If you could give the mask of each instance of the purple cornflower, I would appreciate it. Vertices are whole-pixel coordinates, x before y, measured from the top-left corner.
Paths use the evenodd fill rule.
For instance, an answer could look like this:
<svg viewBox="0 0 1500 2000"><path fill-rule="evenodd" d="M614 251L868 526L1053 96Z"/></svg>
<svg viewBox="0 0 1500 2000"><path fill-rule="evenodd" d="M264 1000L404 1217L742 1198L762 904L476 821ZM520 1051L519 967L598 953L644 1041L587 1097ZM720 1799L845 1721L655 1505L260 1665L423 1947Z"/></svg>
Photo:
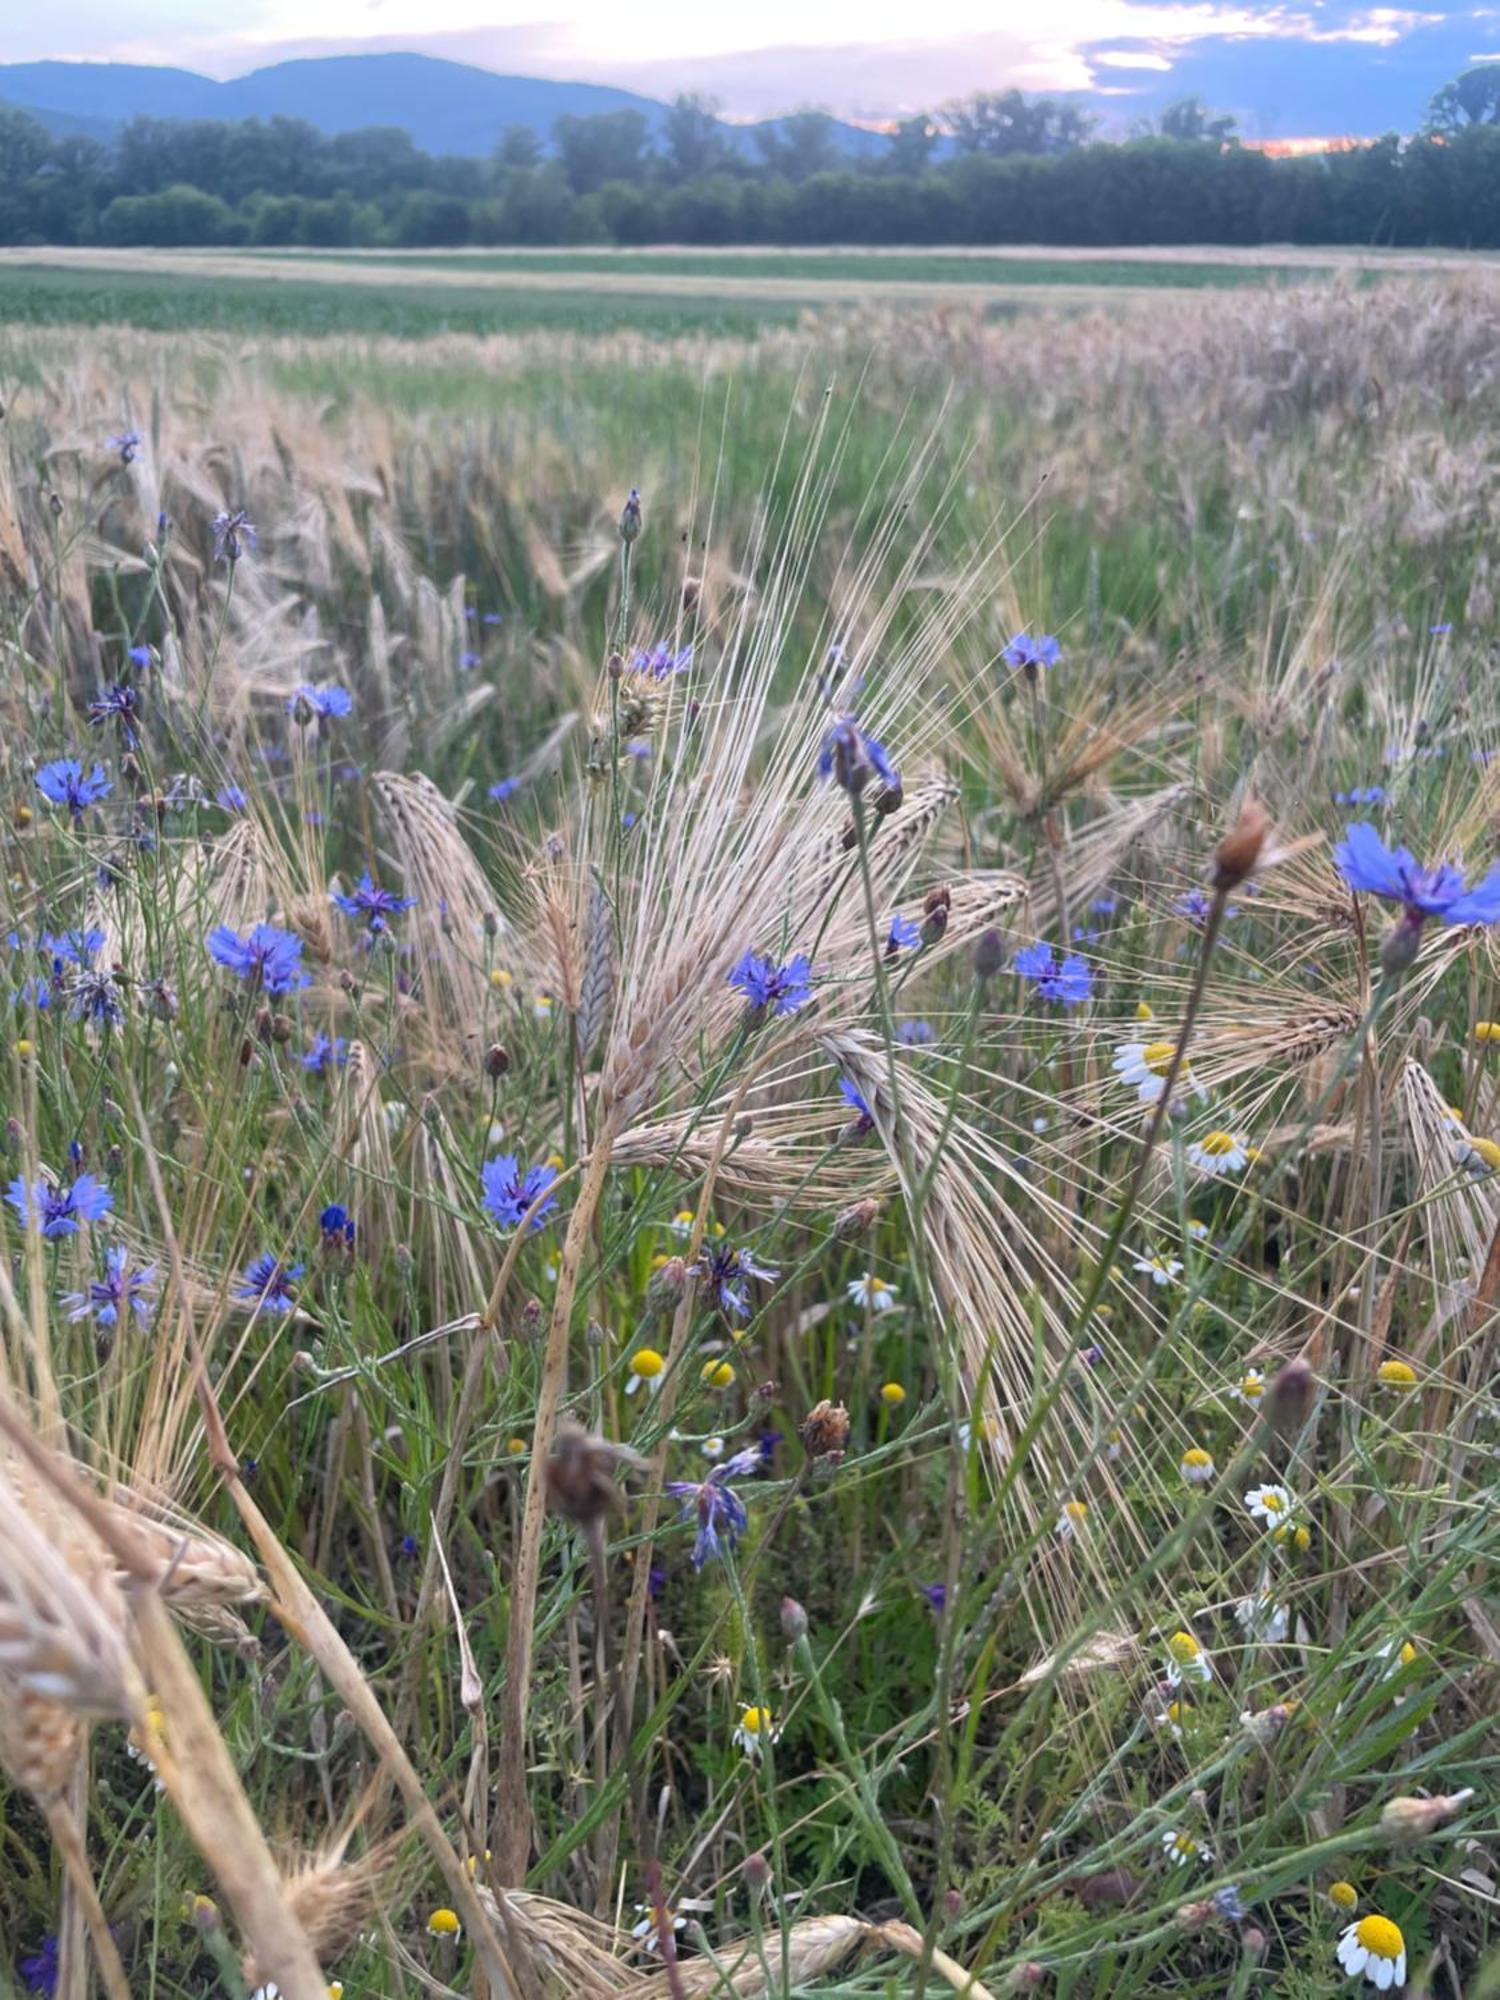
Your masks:
<svg viewBox="0 0 1500 2000"><path fill-rule="evenodd" d="M861 729L853 714L838 715L823 736L817 763L818 776L824 781L832 775L841 788L852 794L860 794L873 774L894 790L901 788L899 774L884 746Z"/></svg>
<svg viewBox="0 0 1500 2000"><path fill-rule="evenodd" d="M901 1023L897 1029L896 1040L904 1046L912 1047L930 1044L936 1039L936 1032L930 1023L921 1019L912 1019Z"/></svg>
<svg viewBox="0 0 1500 2000"><path fill-rule="evenodd" d="M748 1525L747 1509L729 1482L757 1471L761 1463L760 1450L751 1446L718 1465L700 1482L666 1482L665 1494L681 1502L680 1521L696 1521L697 1531L692 1558L693 1569L700 1571L708 1561L722 1557L726 1543L732 1551Z"/></svg>
<svg viewBox="0 0 1500 2000"><path fill-rule="evenodd" d="M56 1993L59 1976L59 1940L54 1934L44 1937L39 1953L19 1960L18 1970L28 1992L52 1996Z"/></svg>
<svg viewBox="0 0 1500 2000"><path fill-rule="evenodd" d="M858 1088L846 1074L839 1077L840 1091L845 1101L856 1114L856 1134L864 1134L874 1128L874 1118L867 1100Z"/></svg>
<svg viewBox="0 0 1500 2000"><path fill-rule="evenodd" d="M109 684L101 696L89 704L88 719L92 725L99 726L113 720L118 724L123 741L132 747L138 738L136 726L139 714L139 692L135 686L127 682Z"/></svg>
<svg viewBox="0 0 1500 2000"><path fill-rule="evenodd" d="M347 916L366 921L370 933L380 933L389 930L388 919L414 906L416 898L399 896L376 885L368 868L350 896L334 891L332 899Z"/></svg>
<svg viewBox="0 0 1500 2000"><path fill-rule="evenodd" d="M1194 925L1201 926L1206 922L1211 906L1210 898L1203 889L1195 888L1181 895L1174 904L1174 912Z"/></svg>
<svg viewBox="0 0 1500 2000"><path fill-rule="evenodd" d="M892 917L884 954L889 958L896 956L903 950L917 950L921 944L921 929L914 920L897 913Z"/></svg>
<svg viewBox="0 0 1500 2000"><path fill-rule="evenodd" d="M152 648L147 644L140 644L129 648L127 657L140 670L147 670L154 664Z"/></svg>
<svg viewBox="0 0 1500 2000"><path fill-rule="evenodd" d="M346 1249L352 1247L356 1238L356 1223L343 1206L337 1203L330 1203L320 1212L319 1223L323 1246L327 1249Z"/></svg>
<svg viewBox="0 0 1500 2000"><path fill-rule="evenodd" d="M743 993L753 1013L760 1015L768 1011L775 1015L789 1015L811 1000L811 963L806 954L799 954L784 965L778 965L771 959L747 950L728 975L728 983Z"/></svg>
<svg viewBox="0 0 1500 2000"><path fill-rule="evenodd" d="M303 724L315 720L322 722L350 714L353 704L351 694L341 684L329 683L301 684L285 701L287 713Z"/></svg>
<svg viewBox="0 0 1500 2000"><path fill-rule="evenodd" d="M941 1613L946 1609L947 1593L947 1585L941 1582L917 1586L935 1613Z"/></svg>
<svg viewBox="0 0 1500 2000"><path fill-rule="evenodd" d="M105 942L105 933L96 926L81 930L72 930L61 933L44 932L38 940L38 950L44 956L50 958L54 977L61 978L66 966L85 968L90 966L96 953L101 950Z"/></svg>
<svg viewBox="0 0 1500 2000"><path fill-rule="evenodd" d="M1405 847L1388 851L1373 824L1362 822L1347 826L1344 839L1335 849L1334 862L1350 888L1402 904L1406 926L1416 931L1429 916L1449 925L1488 924L1500 921L1500 864L1495 864L1481 881L1468 888L1461 869L1446 862L1425 870Z"/></svg>
<svg viewBox="0 0 1500 2000"><path fill-rule="evenodd" d="M1052 634L1042 634L1035 639L1026 631L1015 633L1003 651L1000 658L1009 666L1027 671L1034 675L1038 670L1050 668L1059 663L1061 656L1060 643Z"/></svg>
<svg viewBox="0 0 1500 2000"><path fill-rule="evenodd" d="M110 437L106 441L106 448L112 452L117 453L123 466L132 463L143 440L140 433L132 429Z"/></svg>
<svg viewBox="0 0 1500 2000"><path fill-rule="evenodd" d="M1034 984L1040 997L1055 1005L1071 1007L1085 1003L1090 998L1092 974L1086 962L1075 954L1069 954L1059 962L1050 948L1041 943L1024 948L1016 954L1014 969L1022 978Z"/></svg>
<svg viewBox="0 0 1500 2000"><path fill-rule="evenodd" d="M227 811L239 813L246 809L248 801L247 795L241 786L230 784L221 788L215 796L215 803Z"/></svg>
<svg viewBox="0 0 1500 2000"><path fill-rule="evenodd" d="M240 1301L271 1312L284 1314L292 1310L295 1300L293 1285L306 1268L301 1264L287 1266L266 1251L246 1267L235 1288L235 1296Z"/></svg>
<svg viewBox="0 0 1500 2000"><path fill-rule="evenodd" d="M1106 918L1114 915L1118 907L1118 898L1112 895L1105 895L1092 900L1089 905L1089 911L1092 915Z"/></svg>
<svg viewBox="0 0 1500 2000"><path fill-rule="evenodd" d="M212 522L214 560L227 562L232 568L240 559L246 549L254 550L257 545L257 535L245 509L241 508L230 511L221 509Z"/></svg>
<svg viewBox="0 0 1500 2000"><path fill-rule="evenodd" d="M114 1327L128 1310L143 1325L149 1324L155 1311L156 1271L154 1264L138 1270L131 1270L128 1251L120 1245L108 1249L106 1260L106 1274L103 1280L91 1282L86 1291L63 1295L59 1303L69 1309L68 1316L73 1322L91 1316L103 1326Z"/></svg>
<svg viewBox="0 0 1500 2000"><path fill-rule="evenodd" d="M87 1020L100 1027L118 1024L124 1019L124 1008L121 990L112 971L102 968L84 967L72 975L67 984L69 1018L76 1020Z"/></svg>
<svg viewBox="0 0 1500 2000"><path fill-rule="evenodd" d="M302 939L289 932L269 924L259 924L243 937L226 925L216 926L205 942L212 957L244 980L272 995L299 990L311 984L311 976L301 965Z"/></svg>
<svg viewBox="0 0 1500 2000"><path fill-rule="evenodd" d="M21 1176L13 1179L7 1188L6 1199L25 1227L35 1222L43 1238L56 1238L77 1233L80 1222L96 1222L113 1207L113 1195L93 1174L80 1175L66 1190L39 1178L29 1185Z"/></svg>
<svg viewBox="0 0 1500 2000"><path fill-rule="evenodd" d="M65 805L76 823L88 808L109 794L113 787L101 764L95 762L91 774L86 774L77 759L59 759L42 766L36 773L35 781L39 791L54 804Z"/></svg>
<svg viewBox="0 0 1500 2000"><path fill-rule="evenodd" d="M655 647L645 650L637 650L631 663L634 672L647 674L659 681L687 670L693 662L693 645L689 644L676 651L666 641L661 641Z"/></svg>
<svg viewBox="0 0 1500 2000"><path fill-rule="evenodd" d="M458 663L460 671L471 672L481 664L481 655L472 651L465 651L460 654Z"/></svg>
<svg viewBox="0 0 1500 2000"><path fill-rule="evenodd" d="M747 1319L751 1313L747 1280L752 1278L766 1280L779 1276L777 1268L762 1264L749 1252L719 1242L705 1246L697 1262L691 1267L716 1292L721 1308L732 1319Z"/></svg>
<svg viewBox="0 0 1500 2000"><path fill-rule="evenodd" d="M320 1031L299 1058L303 1069L316 1074L326 1074L330 1067L336 1068L343 1067L347 1061L347 1043L344 1037L331 1038Z"/></svg>
<svg viewBox="0 0 1500 2000"><path fill-rule="evenodd" d="M483 1206L502 1228L515 1229L533 1203L539 1203L532 1213L529 1226L536 1230L557 1206L556 1200L546 1195L556 1179L555 1170L544 1164L534 1165L522 1172L516 1155L505 1155L484 1163L481 1173Z"/></svg>
<svg viewBox="0 0 1500 2000"><path fill-rule="evenodd" d="M521 780L517 778L504 778L489 786L488 795L490 799L499 803L506 803L520 788Z"/></svg>
<svg viewBox="0 0 1500 2000"><path fill-rule="evenodd" d="M1356 787L1346 792L1334 794L1333 804L1343 806L1377 806L1384 803L1386 795L1384 787L1374 785L1366 787Z"/></svg>

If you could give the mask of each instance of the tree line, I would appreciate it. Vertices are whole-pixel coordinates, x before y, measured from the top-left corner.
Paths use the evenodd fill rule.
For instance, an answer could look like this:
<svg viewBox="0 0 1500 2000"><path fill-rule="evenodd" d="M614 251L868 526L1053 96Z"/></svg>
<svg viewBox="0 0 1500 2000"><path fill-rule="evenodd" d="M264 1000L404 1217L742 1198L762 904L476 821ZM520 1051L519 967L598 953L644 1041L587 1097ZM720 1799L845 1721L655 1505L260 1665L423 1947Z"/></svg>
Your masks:
<svg viewBox="0 0 1500 2000"><path fill-rule="evenodd" d="M1099 141L1078 107L1013 91L979 95L938 115L907 118L857 159L827 115L804 111L755 130L753 152L737 144L701 98L679 97L655 130L634 110L556 120L547 147L529 127L508 127L488 159L425 154L399 129L374 128L333 136L286 117L233 123L135 118L110 147L82 137L55 137L25 112L0 110L0 243L38 244L460 247L466 245L889 245L1374 244L1500 248L1500 64L1467 72L1437 96L1424 130L1302 157L1275 158L1237 142L1232 122L1189 98L1122 142Z"/></svg>

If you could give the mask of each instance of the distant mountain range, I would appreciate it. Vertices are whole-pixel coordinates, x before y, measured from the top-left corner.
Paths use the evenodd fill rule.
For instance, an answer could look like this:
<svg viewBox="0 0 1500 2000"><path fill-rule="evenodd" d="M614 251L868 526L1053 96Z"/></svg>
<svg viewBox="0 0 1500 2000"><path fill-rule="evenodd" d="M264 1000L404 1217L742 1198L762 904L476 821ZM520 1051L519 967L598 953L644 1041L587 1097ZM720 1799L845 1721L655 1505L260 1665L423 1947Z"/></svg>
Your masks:
<svg viewBox="0 0 1500 2000"><path fill-rule="evenodd" d="M106 141L134 116L230 121L281 116L300 119L329 134L379 126L400 127L421 149L435 154L488 155L507 125L528 126L545 138L556 119L634 109L656 130L668 109L657 100L614 87L498 74L472 66L415 54L365 54L287 61L223 82L176 68L64 61L0 65L0 103L25 110L59 136L85 134ZM839 126L839 138L852 155L881 149L881 136L850 124ZM724 130L737 146L749 148L756 126L725 124Z"/></svg>
<svg viewBox="0 0 1500 2000"><path fill-rule="evenodd" d="M636 109L654 131L667 112L662 101L612 86L514 76L424 55L369 53L284 61L223 83L179 68L58 60L0 65L0 102L26 110L60 136L82 134L106 141L134 116L180 119L299 118L332 135L374 125L398 127L431 154L487 155L507 125L529 126L545 138L557 117ZM1471 63L1493 19L1492 42L1500 49L1500 10L1483 7L1458 17L1390 14L1384 41L1366 38L1351 14L1346 31L1310 39L1291 26L1251 35L1211 36L1167 48L1132 38L1098 43L1083 49L1096 77L1095 89L1066 95L1099 119L1101 132L1114 137L1190 92L1237 117L1247 138L1368 136L1416 129L1435 90ZM836 135L851 157L883 147L879 132L842 122ZM725 123L725 134L746 151L753 149L754 125ZM1335 0L1342 13L1354 0Z"/></svg>

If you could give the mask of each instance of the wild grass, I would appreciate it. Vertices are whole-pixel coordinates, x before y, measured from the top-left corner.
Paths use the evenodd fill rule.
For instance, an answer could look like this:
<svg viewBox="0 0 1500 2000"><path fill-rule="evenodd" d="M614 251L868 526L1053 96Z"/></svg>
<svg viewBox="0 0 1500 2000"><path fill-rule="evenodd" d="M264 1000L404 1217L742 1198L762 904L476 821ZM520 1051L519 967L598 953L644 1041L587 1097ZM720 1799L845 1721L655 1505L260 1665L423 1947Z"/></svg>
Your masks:
<svg viewBox="0 0 1500 2000"><path fill-rule="evenodd" d="M1495 1992L1495 1307L1500 1288L1495 932L1429 921L1405 961L1334 862L1349 820L1482 875L1497 845L1490 555L1500 291L1477 279L1360 291L1322 286L994 326L974 312L806 323L743 340L572 332L424 342L15 332L0 347L6 1182L0 1273L0 1919L15 1990L56 1972L59 1993L473 1995L1334 1994L1339 1882L1403 1933L1410 1992ZM817 769L829 727L850 709L902 771L852 790ZM754 1011L734 976L746 951L807 970L803 1004ZM1015 963L1038 940L1086 964L1088 995L1058 1006ZM75 817L36 780L65 756L109 786ZM1127 1042L1176 1079L1159 1118L1114 1067ZM257 983L222 936L266 923L287 977ZM83 1175L111 1199L75 1230L41 1225ZM1030 672L1010 644L1056 632L1059 663ZM256 528L231 561L213 519L240 508ZM360 915L364 874L408 906ZM1219 1132L1245 1142L1232 1172L1207 1171Z"/></svg>

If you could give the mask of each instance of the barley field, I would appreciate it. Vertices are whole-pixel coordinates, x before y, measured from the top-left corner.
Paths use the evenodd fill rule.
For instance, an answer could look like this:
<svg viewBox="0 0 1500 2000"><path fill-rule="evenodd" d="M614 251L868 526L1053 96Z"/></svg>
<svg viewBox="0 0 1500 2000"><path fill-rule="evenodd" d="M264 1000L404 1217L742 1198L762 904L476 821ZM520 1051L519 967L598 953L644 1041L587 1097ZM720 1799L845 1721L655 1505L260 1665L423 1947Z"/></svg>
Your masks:
<svg viewBox="0 0 1500 2000"><path fill-rule="evenodd" d="M5 1193L0 1213L0 1993L539 2000L1048 1995L1307 2000L1371 1989L1464 2000L1499 1994L1497 1320L1500 1298L1500 742L1493 537L1500 508L1500 277L1411 265L1381 283L1331 257L1228 285L1042 282L1014 313L959 275L937 300L835 270L814 300L737 293L717 267L656 298L611 289L586 260L534 316L446 318L457 258L363 280L0 263L0 735Z"/></svg>

